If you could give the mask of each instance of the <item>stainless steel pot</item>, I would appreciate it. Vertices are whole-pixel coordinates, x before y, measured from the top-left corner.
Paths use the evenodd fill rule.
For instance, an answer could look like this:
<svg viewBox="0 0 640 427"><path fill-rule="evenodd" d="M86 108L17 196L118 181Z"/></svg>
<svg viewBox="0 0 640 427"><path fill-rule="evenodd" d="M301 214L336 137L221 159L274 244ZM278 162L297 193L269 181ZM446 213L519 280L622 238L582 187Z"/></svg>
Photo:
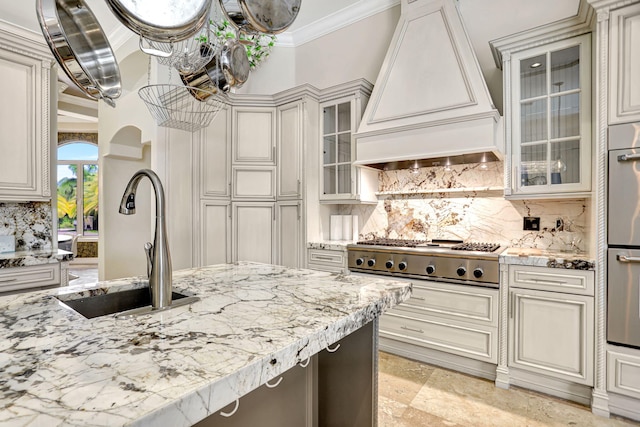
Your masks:
<svg viewBox="0 0 640 427"><path fill-rule="evenodd" d="M282 32L289 28L296 18L300 8L301 0L219 0L221 8L226 17L237 26L239 30L251 33L259 32L269 34L277 34Z"/></svg>
<svg viewBox="0 0 640 427"><path fill-rule="evenodd" d="M231 88L240 88L247 80L249 75L250 69L249 61L244 46L235 39L228 39L221 47L219 52L202 68L192 73L181 75L181 78L185 86L200 89L196 91L190 91L193 96L200 100L204 100L210 96L208 93L216 94L219 90L225 93L229 92Z"/></svg>
<svg viewBox="0 0 640 427"><path fill-rule="evenodd" d="M36 7L39 23L49 47L60 66L71 80L89 97L95 99L103 99L109 106L115 106L114 100L121 95L121 79L118 65L109 43L103 31L95 17L83 0L37 0Z"/></svg>
<svg viewBox="0 0 640 427"><path fill-rule="evenodd" d="M106 0L107 4L118 19L127 27L140 36L140 48L146 53L158 56L170 56L172 52L167 53L156 49L152 49L143 45L143 39L165 43L171 43L183 40L196 34L208 21L212 0Z"/></svg>

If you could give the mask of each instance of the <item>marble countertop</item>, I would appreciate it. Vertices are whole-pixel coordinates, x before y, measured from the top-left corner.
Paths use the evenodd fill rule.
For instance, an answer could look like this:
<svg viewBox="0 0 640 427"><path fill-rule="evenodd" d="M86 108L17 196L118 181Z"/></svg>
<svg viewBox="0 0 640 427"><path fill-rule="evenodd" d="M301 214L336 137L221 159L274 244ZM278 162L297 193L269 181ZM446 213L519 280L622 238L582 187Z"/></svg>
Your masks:
<svg viewBox="0 0 640 427"><path fill-rule="evenodd" d="M59 250L42 250L20 251L9 253L4 253L0 254L0 268L6 268L39 265L64 261L69 261L73 259L73 254L70 252L58 249Z"/></svg>
<svg viewBox="0 0 640 427"><path fill-rule="evenodd" d="M308 242L307 247L310 249L324 249L333 250L346 251L346 245L355 243L355 241L349 240L339 240L333 241L329 240L329 241Z"/></svg>
<svg viewBox="0 0 640 427"><path fill-rule="evenodd" d="M595 270L596 263L594 258L585 253L566 252L531 248L508 248L501 253L499 257L500 262L506 264L568 269L587 270Z"/></svg>
<svg viewBox="0 0 640 427"><path fill-rule="evenodd" d="M0 297L0 424L62 426L130 425L143 426L188 426L225 406L354 331L410 296L412 286L407 283L252 263L218 265L173 272L174 290L199 296L202 301L168 311L122 320L109 316L87 319L64 307L55 297L68 298L77 293L85 296L145 286L143 279L134 278Z"/></svg>

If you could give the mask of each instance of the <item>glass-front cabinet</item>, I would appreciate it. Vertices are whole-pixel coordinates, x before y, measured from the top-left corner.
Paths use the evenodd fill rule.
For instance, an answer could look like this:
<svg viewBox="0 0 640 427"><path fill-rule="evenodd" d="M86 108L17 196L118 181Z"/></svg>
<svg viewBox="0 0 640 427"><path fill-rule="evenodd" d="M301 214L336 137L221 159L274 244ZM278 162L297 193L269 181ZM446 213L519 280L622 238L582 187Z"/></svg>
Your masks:
<svg viewBox="0 0 640 427"><path fill-rule="evenodd" d="M588 193L591 188L591 86L590 34L516 52L511 56L510 71L510 114L511 132L506 135L511 153L511 193L506 196L574 196Z"/></svg>
<svg viewBox="0 0 640 427"><path fill-rule="evenodd" d="M352 165L356 157L355 145L353 139L353 135L356 131L369 95L357 92L344 97L320 103L321 155L320 200L324 203L374 203L378 200L375 195L377 188L377 171Z"/></svg>

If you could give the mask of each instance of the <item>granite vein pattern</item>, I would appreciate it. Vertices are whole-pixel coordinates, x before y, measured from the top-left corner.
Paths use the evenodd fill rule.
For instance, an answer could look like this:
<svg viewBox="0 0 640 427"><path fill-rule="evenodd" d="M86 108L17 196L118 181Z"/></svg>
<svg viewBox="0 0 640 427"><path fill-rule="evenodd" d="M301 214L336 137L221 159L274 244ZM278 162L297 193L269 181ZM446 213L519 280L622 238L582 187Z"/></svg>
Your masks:
<svg viewBox="0 0 640 427"><path fill-rule="evenodd" d="M122 320L107 316L87 320L61 305L56 297L71 299L84 295L106 293L147 284L137 278L0 297L0 423L18 426L103 426L110 425L163 426L188 426L225 406L349 334L409 297L412 286L408 283L251 263L217 265L174 272L174 290L200 296L201 302L160 313Z"/></svg>
<svg viewBox="0 0 640 427"><path fill-rule="evenodd" d="M38 265L68 261L73 260L73 254L70 252L62 250L50 250L20 251L12 253L0 254L0 268L20 267Z"/></svg>
<svg viewBox="0 0 640 427"><path fill-rule="evenodd" d="M349 241L346 240L342 241L328 241L308 242L307 248L312 249L323 249L330 250L345 251L348 244L354 243L354 241Z"/></svg>
<svg viewBox="0 0 640 427"><path fill-rule="evenodd" d="M15 251L51 250L53 246L52 241L53 232L52 228L53 224L51 208L50 204L46 202L26 202L22 203L4 202L0 202L0 235L13 235L15 238Z"/></svg>
<svg viewBox="0 0 640 427"><path fill-rule="evenodd" d="M510 248L502 252L499 258L500 262L505 264L516 265L545 267L565 269L584 270L595 270L596 263L594 258L584 253L573 253L545 250L518 248Z"/></svg>

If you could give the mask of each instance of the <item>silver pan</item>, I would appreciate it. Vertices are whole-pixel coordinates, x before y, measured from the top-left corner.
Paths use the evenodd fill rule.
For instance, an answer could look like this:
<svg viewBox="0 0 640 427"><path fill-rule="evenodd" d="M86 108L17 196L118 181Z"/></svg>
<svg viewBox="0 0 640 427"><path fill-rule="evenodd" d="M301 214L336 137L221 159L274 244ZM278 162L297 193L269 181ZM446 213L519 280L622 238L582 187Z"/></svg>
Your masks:
<svg viewBox="0 0 640 427"><path fill-rule="evenodd" d="M164 43L171 43L184 40L196 34L204 25L208 21L212 0L106 0L107 4L118 19L127 27L140 36L140 47L146 53L158 56L168 56L172 54L143 46L143 39Z"/></svg>
<svg viewBox="0 0 640 427"><path fill-rule="evenodd" d="M239 30L250 33L254 33L259 32L269 34L277 34L287 30L294 21L298 14L300 8L301 0L218 0L223 12L230 22L233 22Z"/></svg>
<svg viewBox="0 0 640 427"><path fill-rule="evenodd" d="M121 95L121 79L118 65L110 45L94 15L83 0L36 0L36 7L38 19L45 38L55 58L68 77L88 96L93 99L102 99L111 106L115 106L114 100Z"/></svg>

